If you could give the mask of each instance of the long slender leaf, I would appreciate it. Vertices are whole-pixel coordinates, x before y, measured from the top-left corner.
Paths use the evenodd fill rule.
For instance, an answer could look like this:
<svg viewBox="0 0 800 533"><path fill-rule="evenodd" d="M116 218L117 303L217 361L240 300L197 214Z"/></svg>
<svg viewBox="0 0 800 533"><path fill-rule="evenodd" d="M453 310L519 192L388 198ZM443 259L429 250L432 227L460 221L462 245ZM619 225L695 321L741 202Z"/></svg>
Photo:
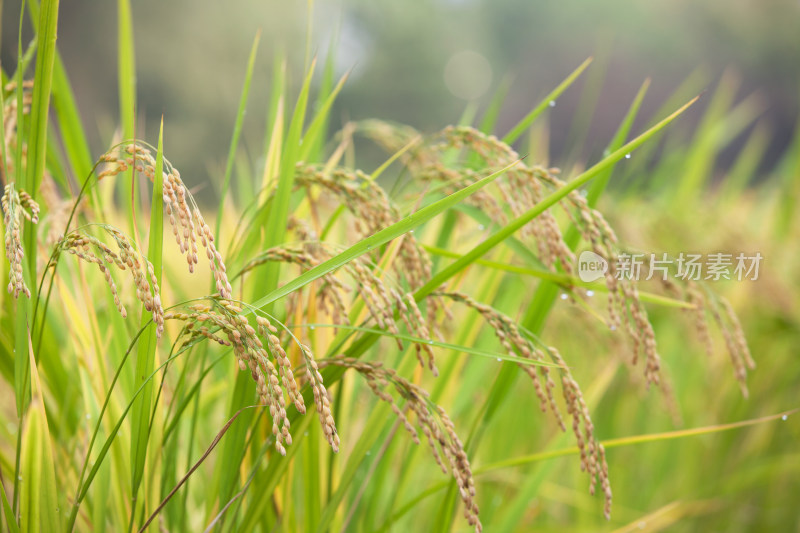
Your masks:
<svg viewBox="0 0 800 533"><path fill-rule="evenodd" d="M135 515L137 496L144 474L147 447L150 436L150 416L153 386L148 377L152 372L155 365L157 342L155 327L147 327L151 320L151 313L142 306L140 325L147 330L138 345L136 361L136 386L144 386L144 391L133 407L132 420L131 458L132 470L132 491L133 499L132 520ZM163 241L163 117L159 135L150 218L148 252L147 256L153 267L157 284L161 284Z"/></svg>
<svg viewBox="0 0 800 533"><path fill-rule="evenodd" d="M503 142L507 144L512 144L524 134L541 113L550 107L550 103L555 101L583 72L589 65L592 61L592 57L588 58L577 68L560 84L552 91L532 110L515 126L502 138Z"/></svg>
<svg viewBox="0 0 800 533"><path fill-rule="evenodd" d="M31 371L31 383L32 403L28 413L23 439L22 461L23 467L21 471L23 490L21 501L21 530L31 532L48 531L57 532L61 531L59 502L59 493L56 486L54 459L42 388L32 348L28 352Z"/></svg>
<svg viewBox="0 0 800 533"><path fill-rule="evenodd" d="M223 219L222 214L227 196L231 178L237 149L241 133L248 101L250 88L261 32L259 31L254 39L249 58L235 123L228 155L223 183L220 192L220 196L218 210L219 215L217 219L215 235L218 240L220 239L220 227Z"/></svg>
<svg viewBox="0 0 800 533"><path fill-rule="evenodd" d="M133 25L130 0L118 0L117 6L118 14L117 36L118 40L118 84L121 125L123 140L130 140L135 137L136 93L135 50L133 32ZM131 169L124 173L119 182L119 190L128 219L129 233L134 236L138 233L135 224L135 215L137 206L135 187L135 172Z"/></svg>

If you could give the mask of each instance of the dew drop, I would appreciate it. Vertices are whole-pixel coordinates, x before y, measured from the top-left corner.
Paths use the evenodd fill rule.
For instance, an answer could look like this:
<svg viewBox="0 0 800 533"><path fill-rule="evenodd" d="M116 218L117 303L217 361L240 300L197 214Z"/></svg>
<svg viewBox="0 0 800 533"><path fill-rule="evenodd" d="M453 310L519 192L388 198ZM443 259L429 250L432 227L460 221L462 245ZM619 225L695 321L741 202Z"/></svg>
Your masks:
<svg viewBox="0 0 800 533"><path fill-rule="evenodd" d="M554 100L552 100L549 102L549 106L551 107L555 107L556 103Z"/></svg>
<svg viewBox="0 0 800 533"><path fill-rule="evenodd" d="M606 148L603 152L603 157L608 157L610 155L610 151L607 149Z"/></svg>
<svg viewBox="0 0 800 533"><path fill-rule="evenodd" d="M409 231L409 233L414 234L414 230L413 229Z"/></svg>
<svg viewBox="0 0 800 533"><path fill-rule="evenodd" d="M369 450L364 453L368 456L371 455L371 451Z"/></svg>
<svg viewBox="0 0 800 533"><path fill-rule="evenodd" d="M618 328L614 325L611 325L610 328L611 331L614 331Z"/></svg>
<svg viewBox="0 0 800 533"><path fill-rule="evenodd" d="M566 300L568 299L568 295L566 293L562 293L560 297L561 297L562 300Z"/></svg>
<svg viewBox="0 0 800 533"><path fill-rule="evenodd" d="M631 154L629 153L625 155L626 160L627 159L630 159L631 158Z"/></svg>
<svg viewBox="0 0 800 533"><path fill-rule="evenodd" d="M312 330L316 329L315 328L315 327L316 326L312 325L308 327Z"/></svg>
<svg viewBox="0 0 800 533"><path fill-rule="evenodd" d="M85 416L87 420L91 419L91 414L87 413Z"/></svg>
<svg viewBox="0 0 800 533"><path fill-rule="evenodd" d="M307 431L305 431L304 434L304 436L308 436L309 432Z"/></svg>
<svg viewBox="0 0 800 533"><path fill-rule="evenodd" d="M595 294L593 290L587 290L586 292L586 296L588 297L592 297Z"/></svg>
<svg viewBox="0 0 800 533"><path fill-rule="evenodd" d="M429 344L431 345L435 343L434 342L433 340L429 340L428 343Z"/></svg>
<svg viewBox="0 0 800 533"><path fill-rule="evenodd" d="M788 416L786 415L784 415L780 418L784 421L786 421L788 418Z"/></svg>
<svg viewBox="0 0 800 533"><path fill-rule="evenodd" d="M478 227L478 229L482 231L485 230L485 226L482 224L481 223Z"/></svg>
<svg viewBox="0 0 800 533"><path fill-rule="evenodd" d="M497 356L497 361L500 362L502 361L502 358L498 357Z"/></svg>
<svg viewBox="0 0 800 533"><path fill-rule="evenodd" d="M23 480L22 476L20 476L22 475L18 476L18 481L22 482Z"/></svg>

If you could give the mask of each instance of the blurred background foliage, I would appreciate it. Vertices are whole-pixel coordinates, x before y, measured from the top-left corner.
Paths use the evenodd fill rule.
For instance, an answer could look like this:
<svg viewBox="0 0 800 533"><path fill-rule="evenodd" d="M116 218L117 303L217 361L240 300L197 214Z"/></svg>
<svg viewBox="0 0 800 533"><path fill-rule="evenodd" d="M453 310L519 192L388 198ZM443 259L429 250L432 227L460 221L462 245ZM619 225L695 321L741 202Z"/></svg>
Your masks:
<svg viewBox="0 0 800 533"><path fill-rule="evenodd" d="M653 83L643 105L642 121L652 116L683 81L693 78L692 90L712 89L727 70L737 101L757 92L768 144L760 169L769 170L786 148L797 119L800 84L800 38L800 4L794 0L710 0L699 2L680 0L581 2L550 2L523 0L420 0L413 2L316 1L311 22L312 48L323 59L333 48L339 73L353 71L338 101L334 119L386 118L430 131L457 120L466 105L456 87L456 98L444 78L448 62L466 49L489 64L489 73L479 69L486 90L478 100L485 107L494 91L508 82L508 93L497 127L502 133L589 55L597 59L589 74L564 95L550 114L549 156L552 164L565 165L598 157L643 80L649 76ZM134 4L140 126L151 139L161 114L165 114L172 159L201 182L223 165L233 124L247 52L258 29L264 32L253 88L262 95L252 98L246 123L251 153L258 154L266 118L265 103L274 61L285 54L289 59L288 76L291 87L299 84L309 23L307 2L176 0L138 0ZM104 150L117 122L115 2L72 0L62 5L59 43L95 154ZM15 63L18 4L5 1L2 55L3 64ZM746 131L721 156L722 167L729 163L746 138ZM702 105L688 119L701 117Z"/></svg>

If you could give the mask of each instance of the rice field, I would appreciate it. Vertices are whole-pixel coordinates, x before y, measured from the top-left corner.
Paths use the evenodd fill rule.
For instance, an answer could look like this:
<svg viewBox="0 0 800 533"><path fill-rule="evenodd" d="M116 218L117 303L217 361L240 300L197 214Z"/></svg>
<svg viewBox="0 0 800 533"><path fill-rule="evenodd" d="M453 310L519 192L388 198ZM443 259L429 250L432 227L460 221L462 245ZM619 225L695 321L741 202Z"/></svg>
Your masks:
<svg viewBox="0 0 800 533"><path fill-rule="evenodd" d="M760 116L750 100L732 103L733 81L725 78L703 94L687 83L653 116L641 116L650 81L644 79L601 157L561 169L547 165L548 111L594 66L588 58L506 131L497 131L502 91L484 108L469 106L462 117L434 132L375 118L336 125L331 111L348 78L334 78L331 58L285 57L303 64L303 81L295 92L277 70L269 87L253 87L261 36L242 60L241 98L225 162L211 184L180 173L181 161L171 159L168 120L154 139L138 138L133 27L128 0L118 1L118 127L100 154L91 150L57 41L59 1L28 2L35 38L26 49L20 32L16 65L2 65L2 207L5 250L0 273L8 288L0 296L0 489L3 531L601 531L790 531L798 528L798 406L797 219L795 202L800 194L800 126L783 158L765 176L759 169L766 150L759 128L750 133L725 176L715 176L715 160ZM246 107L266 93L269 112L259 155L243 149ZM360 150L381 154L379 164L361 169ZM194 196L206 184L216 201ZM698 125L692 129L677 127L691 115Z"/></svg>

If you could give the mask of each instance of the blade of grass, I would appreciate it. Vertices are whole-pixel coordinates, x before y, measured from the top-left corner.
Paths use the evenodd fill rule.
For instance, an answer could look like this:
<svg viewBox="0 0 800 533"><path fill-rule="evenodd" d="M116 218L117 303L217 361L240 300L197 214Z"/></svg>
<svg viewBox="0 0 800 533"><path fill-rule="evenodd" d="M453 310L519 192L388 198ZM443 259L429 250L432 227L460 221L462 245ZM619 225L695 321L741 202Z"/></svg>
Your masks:
<svg viewBox="0 0 800 533"><path fill-rule="evenodd" d="M161 502L144 523L139 530L139 533L144 532L150 524L178 491L188 480L191 476L202 464L208 457L234 422L243 411L239 409L225 424L202 455Z"/></svg>
<svg viewBox="0 0 800 533"><path fill-rule="evenodd" d="M222 187L220 191L220 195L215 233L218 243L221 237L220 231L224 206L227 196L240 137L245 115L256 57L261 34L259 29L254 39L251 49L244 81L232 137L227 159Z"/></svg>
<svg viewBox="0 0 800 533"><path fill-rule="evenodd" d="M121 126L123 140L132 140L135 136L136 96L135 52L131 6L129 0L118 0L117 6L118 14L117 36L118 40L118 84ZM132 237L137 235L135 224L135 210L137 206L135 188L135 172L130 168L118 179L119 191L128 217L129 233Z"/></svg>
<svg viewBox="0 0 800 533"><path fill-rule="evenodd" d="M737 422L665 432L632 436L606 440L602 440L602 445L607 449L634 445L652 442L659 442L722 432L780 420L785 421L788 417L800 412L800 408L794 409L771 415ZM482 474L506 468L519 466L542 460L581 453L576 446L552 451L508 459L488 464L476 469L476 474Z"/></svg>
<svg viewBox="0 0 800 533"><path fill-rule="evenodd" d="M308 70L299 95L289 124L289 128L281 155L280 173L274 197L271 203L266 222L263 248L267 249L283 243L290 209L290 199L294 182L295 166L301 153L301 142L311 81L315 66L315 59ZM273 264L266 269L263 282L258 285L272 291L277 285L280 271L278 264Z"/></svg>
<svg viewBox="0 0 800 533"><path fill-rule="evenodd" d="M333 89L335 80L335 62L337 55L336 44L339 39L339 30L338 25L331 36L331 38L327 53L326 59L318 89L316 100L312 109L321 109ZM323 134L314 138L313 142L310 143L308 150L314 160L318 160L322 159L325 145L328 138L327 134L329 125L329 113L325 112L320 130Z"/></svg>
<svg viewBox="0 0 800 533"><path fill-rule="evenodd" d="M550 102L555 101L583 72L593 60L590 56L560 84L552 91L532 110L501 139L505 144L512 144L524 134L540 114L550 107Z"/></svg>
<svg viewBox="0 0 800 533"><path fill-rule="evenodd" d="M313 151L318 148L317 140L324 138L325 130L327 126L330 110L336 98L348 79L349 73L345 73L340 79L329 95L321 104L313 120L306 130L302 140L302 146L297 160L308 160L317 159L312 157ZM314 155L321 156L321 154L315 154Z"/></svg>
<svg viewBox="0 0 800 533"><path fill-rule="evenodd" d="M381 434L388 430L395 422L391 415L391 411L385 402L379 402L373 409L363 431L359 437L348 459L346 466L339 479L339 483L324 510L319 522L317 532L322 533L328 530L340 505L354 481L357 473L363 464L368 452L376 442Z"/></svg>
<svg viewBox="0 0 800 533"><path fill-rule="evenodd" d="M639 111L642 102L650 85L650 80L648 77L643 83L632 102L616 133L607 147L609 153L618 149L623 145L625 140L628 136ZM590 207L595 207L600 197L607 186L615 167L613 165L600 175L593 182L589 188L587 194L587 202ZM577 243L573 244L567 241L574 248ZM573 226L570 231L575 231Z"/></svg>
<svg viewBox="0 0 800 533"><path fill-rule="evenodd" d="M501 110L502 106L505 101L513 79L509 76L505 76L495 91L489 104L482 118L478 129L485 134L490 134L494 129Z"/></svg>
<svg viewBox="0 0 800 533"><path fill-rule="evenodd" d="M423 343L436 347L444 349L451 350L456 353L462 353L495 360L513 362L522 365L544 366L558 368L560 365L552 363L512 356L505 353L487 351L463 345L459 345L438 341L424 339L405 334L396 334L373 328L355 326L351 326L346 324L320 324L302 324L301 326L313 329L318 328L335 328L345 330L371 333L391 338L399 339L412 343L422 344Z"/></svg>
<svg viewBox="0 0 800 533"><path fill-rule="evenodd" d="M609 63L611 55L611 47L609 41L604 39L596 45L593 56L595 60L592 69L585 77L578 102L573 112L573 118L569 127L565 144L567 155L563 159L564 166L571 164L578 159L580 152L586 153L593 149L592 143L594 139L589 136L590 128L597 109L598 104L609 70Z"/></svg>
<svg viewBox="0 0 800 533"><path fill-rule="evenodd" d="M21 521L22 531L38 532L43 531L61 532L59 513L58 493L56 483L53 451L41 384L30 341L28 354L31 371L31 389L32 403L28 413L23 440L22 461L23 493L21 499Z"/></svg>
<svg viewBox="0 0 800 533"><path fill-rule="evenodd" d="M758 173L758 168L765 155L772 136L763 122L759 122L752 131L730 170L722 186L722 195L729 202L739 199L752 180Z"/></svg>
<svg viewBox="0 0 800 533"><path fill-rule="evenodd" d="M153 385L147 378L154 369L157 345L156 328L150 327L139 342L136 360L135 385L144 387L144 392L134 404L131 421L132 433L131 445L132 485L132 499L131 526L136 514L138 493L144 474L147 446L149 438L150 409L152 400ZM157 284L161 285L163 242L163 116L162 118L159 135L150 217L148 252L147 256L153 267ZM143 329L152 321L151 314L142 305L140 325Z"/></svg>
<svg viewBox="0 0 800 533"><path fill-rule="evenodd" d="M0 482L0 497L2 497L3 514L4 516L7 529L10 533L19 533L20 530L18 525L12 508L7 497L4 486Z"/></svg>

